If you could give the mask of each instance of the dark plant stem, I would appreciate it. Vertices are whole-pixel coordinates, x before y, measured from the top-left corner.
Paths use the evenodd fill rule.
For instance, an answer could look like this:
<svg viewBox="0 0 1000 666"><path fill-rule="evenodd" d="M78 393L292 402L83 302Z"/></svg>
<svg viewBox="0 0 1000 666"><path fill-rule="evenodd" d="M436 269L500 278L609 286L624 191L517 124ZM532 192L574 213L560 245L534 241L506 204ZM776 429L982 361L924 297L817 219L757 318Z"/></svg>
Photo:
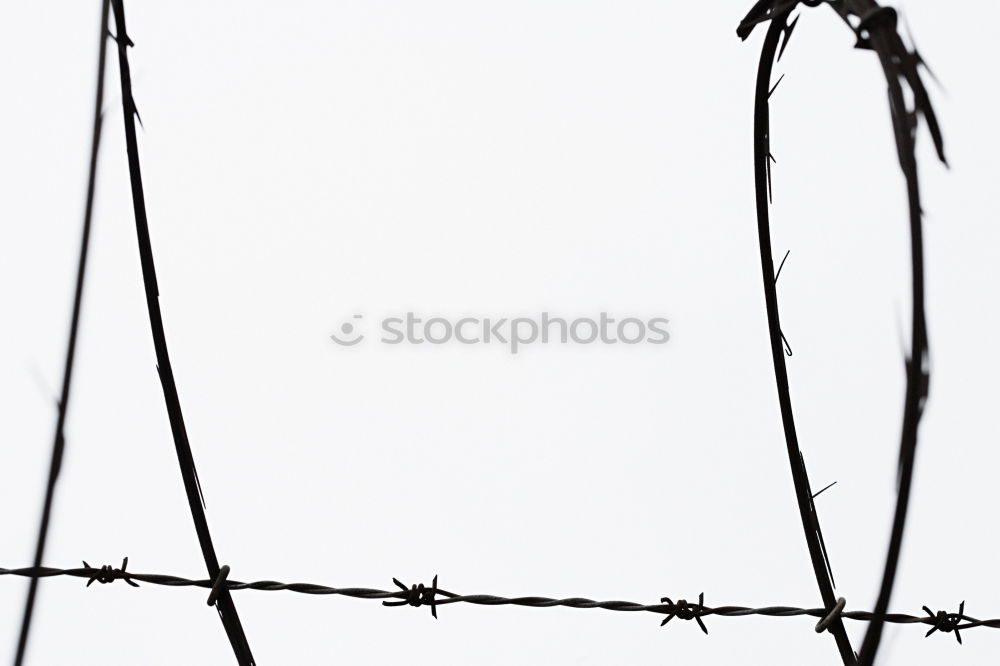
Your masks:
<svg viewBox="0 0 1000 666"><path fill-rule="evenodd" d="M60 472L65 444L64 429L68 407L82 305L83 291L90 239L94 196L96 187L96 173L103 117L102 113L106 56L106 37L108 29L109 0L102 0L97 77L88 181L83 224L69 334L51 458L46 490L34 558L35 567L41 566L46 544L57 480ZM39 580L33 576L30 581L19 637L15 660L15 666L21 666L25 656Z"/></svg>
<svg viewBox="0 0 1000 666"><path fill-rule="evenodd" d="M769 223L768 169L770 156L769 99L772 71L782 33L786 29L789 9L772 18L762 49L756 82L754 124L754 156L756 205L760 254L770 341L781 415L788 455L799 512L815 576L824 606L831 609L836 603L833 582L806 471L796 433L779 318ZM854 666L855 656L842 621L838 617L829 626L845 666Z"/></svg>
<svg viewBox="0 0 1000 666"><path fill-rule="evenodd" d="M201 490L183 418L181 407L168 353L161 312L158 301L158 289L145 206L135 126L136 108L133 100L127 49L131 44L126 28L123 0L113 0L118 49L122 102L130 179L143 280L158 370L176 451L190 508L203 555L210 578L214 579L218 576L220 569L205 515ZM254 661L229 590L223 590L215 604L237 659L241 666L253 666Z"/></svg>

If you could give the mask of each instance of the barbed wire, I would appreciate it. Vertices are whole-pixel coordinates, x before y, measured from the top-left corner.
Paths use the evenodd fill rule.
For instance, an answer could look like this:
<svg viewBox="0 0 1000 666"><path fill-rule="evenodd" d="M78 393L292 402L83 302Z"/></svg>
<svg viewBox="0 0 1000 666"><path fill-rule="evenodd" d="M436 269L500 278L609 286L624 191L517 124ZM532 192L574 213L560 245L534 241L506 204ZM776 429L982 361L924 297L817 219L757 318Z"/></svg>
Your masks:
<svg viewBox="0 0 1000 666"><path fill-rule="evenodd" d="M0 569L0 575L29 577L31 581L15 664L23 660L38 579L61 576L87 578L86 587L122 580L133 588L143 583L172 587L209 588L208 605L216 607L240 665L255 664L230 592L237 590L281 591L380 600L384 606L429 606L435 620L438 606L460 603L490 606L597 608L614 611L647 612L663 615L661 627L675 618L694 621L708 635L707 616L740 617L755 616L778 617L811 616L819 619L814 630L833 634L846 666L870 666L876 655L883 623L929 625L925 638L936 632L953 634L961 645L961 631L983 627L1000 629L1000 619L980 620L965 614L965 600L954 613L922 606L923 616L887 612L900 551L909 497L918 424L927 394L927 345L924 319L922 237L914 139L918 117L925 119L940 158L944 160L941 133L918 69L924 64L919 54L905 45L896 28L896 12L871 0L758 0L737 31L744 40L757 24L770 22L758 72L754 129L759 234L771 344L786 442L801 519L824 608L720 606L706 606L701 592L696 603L662 596L657 604L539 596L507 597L486 594L462 595L438 588L437 575L430 585L406 585L393 577L397 590L337 588L312 583L242 582L228 579L230 567L219 565L205 515L204 500L184 422L166 345L145 207L134 121L139 117L132 94L127 49L134 46L125 27L124 0L102 0L102 35L107 33L109 3L114 13L128 160L144 285L159 375L191 513L210 578L199 580L170 575L127 572L128 558L117 568L110 565L62 569L40 566L63 445L63 424L66 412L80 306L100 130L103 75L99 77L88 197L71 332L51 465L34 566L17 569ZM829 3L858 35L857 47L876 51L885 71L899 159L908 186L913 260L913 337L907 361L906 407L900 451L898 497L882 584L874 611L846 610L846 599L834 597L833 573L820 527L809 480L795 430L784 356L793 353L778 321L776 283L782 267L773 272L767 207L772 198L770 129L768 101L781 81L770 84L774 62L781 59L798 19L789 17L799 5L814 7ZM844 619L870 622L860 656L852 648L842 623ZM99 72L104 70L104 43L102 39ZM907 107L905 92L911 93L913 109Z"/></svg>
<svg viewBox="0 0 1000 666"><path fill-rule="evenodd" d="M196 587L212 590L207 601L212 606L222 590L287 591L311 595L335 595L368 600L382 600L384 606L430 606L433 617L437 618L437 607L459 603L489 606L509 605L538 608L562 607L630 612L645 612L665 615L661 627L673 619L695 620L704 633L709 633L702 619L709 616L734 617L760 616L769 617L786 617L807 616L820 618L815 630L820 633L827 630L838 619L861 621L879 621L898 624L922 624L930 627L925 636L938 632L955 634L958 643L962 643L960 631L983 627L1000 629L1000 619L981 620L965 614L965 601L961 602L958 612L932 611L928 606L923 606L924 615L889 613L880 616L870 611L846 610L846 602L842 596L832 608L803 608L791 606L752 607L731 605L713 607L705 605L703 592L696 603L681 599L675 602L668 597L662 597L659 603L647 604L617 600L599 601L581 597L555 598L540 596L506 597L488 594L463 595L439 588L437 575L430 586L418 584L408 587L397 579L392 578L399 590L386 590L358 587L337 588L313 583L286 583L270 580L244 582L228 579L229 567L223 566L217 579L190 579L174 575L127 572L128 558L124 558L121 567L91 567L85 561L83 567L64 569L48 567L0 568L0 576L15 576L42 578L65 576L86 579L88 588L94 582L105 584L121 580L136 588L140 582L169 587Z"/></svg>

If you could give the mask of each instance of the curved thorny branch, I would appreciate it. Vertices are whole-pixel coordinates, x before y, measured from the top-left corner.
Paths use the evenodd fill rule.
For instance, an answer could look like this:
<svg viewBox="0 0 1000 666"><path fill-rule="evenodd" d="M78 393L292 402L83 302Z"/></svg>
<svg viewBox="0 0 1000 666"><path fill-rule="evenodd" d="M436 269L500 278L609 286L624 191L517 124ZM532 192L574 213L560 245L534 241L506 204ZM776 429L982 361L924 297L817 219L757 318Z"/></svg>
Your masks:
<svg viewBox="0 0 1000 666"><path fill-rule="evenodd" d="M874 614L859 655L852 651L842 623L838 619L830 624L845 665L857 663L870 666L876 654L896 572L911 487L918 426L929 388L928 347L925 321L922 216L915 153L915 135L919 118L923 116L940 159L945 162L941 131L920 74L922 56L908 48L897 31L897 12L872 0L758 0L736 31L745 40L757 24L771 22L761 54L756 90L754 142L758 230L770 337L784 430L800 512L815 573L823 600L828 609L834 605L832 577L795 431L779 321L771 251L768 212L771 161L769 115L770 78L774 62L781 57L798 19L788 20L800 3L812 7L828 3L857 35L856 48L873 50L878 56L887 80L891 115L900 165L907 184L911 246L912 282L912 321L910 350L906 362L906 386L898 474L898 494L884 572ZM904 88L912 95L913 109L907 107Z"/></svg>

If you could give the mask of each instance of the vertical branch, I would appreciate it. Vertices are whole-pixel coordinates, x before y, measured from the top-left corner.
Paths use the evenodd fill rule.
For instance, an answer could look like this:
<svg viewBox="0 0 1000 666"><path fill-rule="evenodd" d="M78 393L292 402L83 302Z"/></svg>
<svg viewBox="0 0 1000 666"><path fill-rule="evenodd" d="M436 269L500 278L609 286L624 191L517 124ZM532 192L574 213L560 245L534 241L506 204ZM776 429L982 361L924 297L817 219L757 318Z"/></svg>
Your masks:
<svg viewBox="0 0 1000 666"><path fill-rule="evenodd" d="M770 341L782 422L798 508L815 576L825 608L832 608L836 603L832 578L811 493L808 477L797 439L779 318L769 223L769 166L770 154L769 101L771 75L781 36L789 29L787 20L791 7L773 15L762 49L756 83L754 121L754 157L756 205L760 254ZM837 616L829 626L845 666L852 666L855 662L855 656L841 618Z"/></svg>
<svg viewBox="0 0 1000 666"><path fill-rule="evenodd" d="M43 559L54 498L55 487L60 471L65 446L64 429L69 402L72 377L82 304L84 281L89 250L94 196L96 187L96 173L103 118L102 113L106 56L106 37L108 29L109 0L101 0L101 12L97 77L87 191L70 327L49 472L34 558L34 567L40 567ZM15 659L15 666L21 666L25 656L39 580L33 576L30 581L19 637Z"/></svg>
<svg viewBox="0 0 1000 666"><path fill-rule="evenodd" d="M185 426L178 394L170 362L158 297L158 289L145 206L135 126L136 109L132 93L127 50L132 43L127 34L124 12L123 0L113 0L118 50L122 102L131 188L145 294L159 374L176 451L190 508L209 577L214 580L218 578L220 569L204 510L200 486ZM223 587L215 604L238 662L242 666L253 666L254 661L245 635L229 590Z"/></svg>

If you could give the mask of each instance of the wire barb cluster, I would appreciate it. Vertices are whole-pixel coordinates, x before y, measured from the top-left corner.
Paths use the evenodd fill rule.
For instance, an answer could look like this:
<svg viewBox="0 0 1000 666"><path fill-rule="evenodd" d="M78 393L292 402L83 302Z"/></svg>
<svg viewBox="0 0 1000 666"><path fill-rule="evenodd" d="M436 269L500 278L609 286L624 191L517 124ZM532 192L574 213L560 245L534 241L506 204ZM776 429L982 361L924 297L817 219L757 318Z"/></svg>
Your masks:
<svg viewBox="0 0 1000 666"><path fill-rule="evenodd" d="M923 606L923 610L935 621L932 627L924 636L928 637L936 631L940 631L944 633L954 632L958 643L962 645L962 639L959 631L961 627L960 624L965 617L964 612L965 601L963 600L960 605L958 613L948 613L944 610L933 613L927 606Z"/></svg>
<svg viewBox="0 0 1000 666"><path fill-rule="evenodd" d="M692 620L696 621L703 632L708 636L708 628L701 620L701 616L705 614L705 593L701 592L698 596L698 603L694 604L685 599L680 599L676 604L667 597L660 599L661 603L665 602L675 608L674 612L666 616L660 624L661 628L673 619L677 617L683 620Z"/></svg>
<svg viewBox="0 0 1000 666"><path fill-rule="evenodd" d="M107 584L119 579L123 580L131 586L136 587L140 586L132 580L126 570L129 557L125 557L120 568L116 569L109 565L104 565L87 581L87 587L96 581L102 584ZM91 569L90 565L83 559L83 564L85 568Z"/></svg>
<svg viewBox="0 0 1000 666"><path fill-rule="evenodd" d="M437 620L436 599L438 578L435 574L431 587L427 588L422 583L413 585L409 588L394 577L393 582L405 593L405 597L401 600L397 601L383 601L382 606L398 606L407 605L418 607L424 604L428 604L431 608L432 616Z"/></svg>
<svg viewBox="0 0 1000 666"><path fill-rule="evenodd" d="M696 604L690 603L684 599L680 599L676 604L668 597L661 598L661 603L664 602L675 607L675 611L671 613L661 622L661 626L665 626L669 621L675 617L684 620L689 620L694 619L705 634L709 634L707 628L701 619L701 616L706 614L706 608L704 605L704 593L699 593L699 602Z"/></svg>

